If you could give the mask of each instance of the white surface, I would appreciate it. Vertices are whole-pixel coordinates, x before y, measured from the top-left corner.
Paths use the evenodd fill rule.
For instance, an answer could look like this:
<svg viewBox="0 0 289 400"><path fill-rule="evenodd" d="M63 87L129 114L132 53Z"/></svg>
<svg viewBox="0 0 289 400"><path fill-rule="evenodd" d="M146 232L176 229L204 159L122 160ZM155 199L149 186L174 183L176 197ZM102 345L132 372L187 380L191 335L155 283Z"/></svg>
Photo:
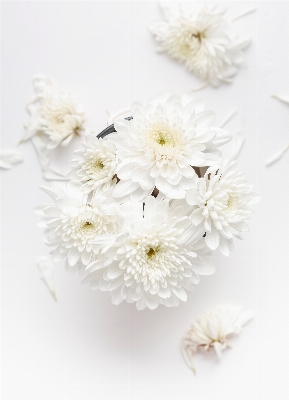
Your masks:
<svg viewBox="0 0 289 400"><path fill-rule="evenodd" d="M237 21L235 26L252 36L253 42L246 52L246 59L233 83L216 89L208 88L196 95L206 99L208 108L217 111L219 123L235 107L241 113L227 125L233 131L242 128L247 137L239 159L240 165L263 198L250 222L251 229L243 241L236 242L235 251L229 258L216 254L217 271L213 276L203 277L187 302L174 309L160 307L155 311L138 312L132 304L112 305L107 293L89 291L89 287L80 283L78 275L67 275L61 263L57 267L55 277L58 301L54 302L50 294L39 278L36 266L36 257L48 254L49 250L42 242L32 207L48 199L37 187L44 183L34 150L29 142L19 147L25 154L25 162L12 170L1 173L2 231L2 367L3 400L26 399L33 400L124 399L153 400L166 399L235 400L288 399L289 320L288 316L289 282L288 178L289 154L269 169L264 166L266 159L289 141L289 106L269 97L273 93L289 95L289 2L257 2L258 11ZM180 93L198 86L200 82L176 62L155 52L155 44L147 29L148 22L160 14L157 2L60 2L2 1L2 97L1 148L13 148L23 135L22 125L28 120L24 105L32 94L31 78L39 72L50 76L61 86L75 93L82 101L87 113L89 125L97 134L106 126L106 109L114 112L129 105L134 100L145 100L156 92L170 90ZM242 335L234 340L234 349L226 351L220 363L214 355L207 357L201 355L196 358L197 377L193 375L182 360L179 349L181 337L194 319L202 312L220 302L239 304L256 312L256 319L246 326ZM67 166L73 151L80 144L75 142L68 150L58 152L58 165ZM251 6L254 2L228 3L231 16Z"/></svg>

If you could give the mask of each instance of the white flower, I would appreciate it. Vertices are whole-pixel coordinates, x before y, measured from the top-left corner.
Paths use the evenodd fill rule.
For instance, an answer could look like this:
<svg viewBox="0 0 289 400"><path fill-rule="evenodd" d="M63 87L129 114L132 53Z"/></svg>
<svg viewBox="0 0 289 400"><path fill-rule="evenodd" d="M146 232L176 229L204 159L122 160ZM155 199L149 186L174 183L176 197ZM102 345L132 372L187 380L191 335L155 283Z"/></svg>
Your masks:
<svg viewBox="0 0 289 400"><path fill-rule="evenodd" d="M0 149L0 168L7 169L11 169L14 165L23 161L24 159L24 154L19 151L12 149Z"/></svg>
<svg viewBox="0 0 289 400"><path fill-rule="evenodd" d="M87 195L80 190L80 184L71 181L67 185L54 182L51 189L42 186L42 189L52 197L55 202L54 204L45 204L36 208L35 211L40 217L40 221L39 226L45 228L44 233L44 240L47 245L53 246L57 246L53 253L53 260L58 261L67 257L66 268L73 267L80 261L84 265L89 264L95 255L99 254L99 249L93 245L93 241L105 234L116 233L118 217L115 207L105 204L105 197L98 194L89 199Z"/></svg>
<svg viewBox="0 0 289 400"><path fill-rule="evenodd" d="M32 138L36 134L47 138L47 145L48 149L53 149L60 145L67 146L73 137L80 134L84 129L84 110L76 98L71 94L58 89L50 79L44 76L39 75L34 78L33 83L35 95L27 105L27 109L31 115L31 122L26 126L27 131L22 141Z"/></svg>
<svg viewBox="0 0 289 400"><path fill-rule="evenodd" d="M230 342L230 338L235 335L240 334L243 326L253 319L254 315L253 311L247 311L243 312L240 307L228 305L220 305L209 311L208 311L195 322L185 336L182 345L182 352L185 360L189 367L195 372L193 361L193 356L200 348L207 352L214 348L219 359L221 356L221 352L228 347L232 347Z"/></svg>
<svg viewBox="0 0 289 400"><path fill-rule="evenodd" d="M75 152L75 157L72 161L73 168L70 175L75 180L82 184L82 189L87 193L100 190L106 193L117 183L116 174L117 161L115 145L109 139L100 139L90 134L86 136L86 143L83 143L84 150L79 150Z"/></svg>
<svg viewBox="0 0 289 400"><path fill-rule="evenodd" d="M194 10L191 12L186 12L179 7L172 5L161 5L164 19L151 23L150 30L154 34L159 45L158 50L167 53L172 57L185 64L188 70L191 71L198 77L214 86L219 86L221 82L230 82L237 71L237 67L244 59L243 49L249 44L250 40L241 38L231 28L225 11L218 11L215 6L210 8L206 5L199 8L194 4Z"/></svg>
<svg viewBox="0 0 289 400"><path fill-rule="evenodd" d="M118 198L129 194L131 201L140 201L150 194L155 187L169 198L175 199L184 198L186 190L193 186L193 178L197 175L192 167L207 166L219 163L220 151L216 148L231 140L231 135L222 129L211 127L216 115L211 111L205 110L202 102L194 99L190 93L183 96L160 94L149 100L147 106L138 102L132 103L131 110L132 120L119 120L115 122L116 134L111 135L110 140L116 144L118 157L121 161L117 169L117 175L120 181L114 188L113 195Z"/></svg>
<svg viewBox="0 0 289 400"><path fill-rule="evenodd" d="M122 229L120 235L109 235L92 242L102 248L103 258L91 263L87 268L88 274L84 281L91 282L92 288L112 292L112 303L119 304L124 300L130 303L136 302L137 309L141 310L145 308L154 309L160 304L170 307L178 305L179 300L186 301L187 297L186 290L193 290L193 285L199 282L198 275L211 275L215 270L208 255L208 251L203 238L204 231L202 227L195 228L187 216L191 210L184 200L177 200L170 205L167 199L163 200L149 196L145 202L144 209L142 203L126 203L121 209L121 225Z"/></svg>
<svg viewBox="0 0 289 400"><path fill-rule="evenodd" d="M253 212L251 205L258 201L260 197L253 193L251 184L246 180L243 173L238 170L236 161L230 163L227 159L220 167L212 167L207 170L205 176L197 180L195 186L186 193L186 199L189 204L196 207L190 217L193 223L197 226L203 226L206 233L205 241L209 248L215 250L218 246L222 254L228 255L233 248L233 238L236 237L242 239L241 232L247 231L250 227L243 221L249 218L249 214Z"/></svg>

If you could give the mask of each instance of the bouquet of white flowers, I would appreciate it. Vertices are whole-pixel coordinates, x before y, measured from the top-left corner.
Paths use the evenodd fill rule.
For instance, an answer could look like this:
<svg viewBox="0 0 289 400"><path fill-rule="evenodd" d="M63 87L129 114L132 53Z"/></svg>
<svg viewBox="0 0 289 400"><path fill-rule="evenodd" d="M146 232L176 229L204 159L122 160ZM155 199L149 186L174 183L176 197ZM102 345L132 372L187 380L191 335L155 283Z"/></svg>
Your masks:
<svg viewBox="0 0 289 400"><path fill-rule="evenodd" d="M199 282L199 276L212 274L215 270L210 252L219 248L222 254L228 255L232 249L234 237L241 238L242 232L249 230L245 222L252 210L251 205L258 200L244 174L238 170L236 162L222 161L219 147L228 142L232 137L226 130L212 126L216 114L205 109L203 102L196 99L190 94L180 96L169 94L161 94L150 99L146 106L137 101L131 105L131 118L118 120L96 137L88 133L82 150L77 151L73 160L69 184L54 182L50 188L42 187L52 198L54 203L37 207L37 212L40 216L40 226L45 228L44 239L47 244L54 247L53 260L65 259L67 270L79 270L83 282L89 282L92 288L111 292L113 304L119 304L124 300L130 303L135 302L137 309L155 309L160 304L170 307L178 305L179 300L186 301L188 291Z"/></svg>

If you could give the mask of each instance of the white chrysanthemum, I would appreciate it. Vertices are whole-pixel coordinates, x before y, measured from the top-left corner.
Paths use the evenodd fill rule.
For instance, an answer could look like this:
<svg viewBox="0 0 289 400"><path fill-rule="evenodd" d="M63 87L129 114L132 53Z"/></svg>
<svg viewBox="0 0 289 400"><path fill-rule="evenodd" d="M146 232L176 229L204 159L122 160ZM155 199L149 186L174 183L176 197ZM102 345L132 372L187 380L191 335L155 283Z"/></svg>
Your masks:
<svg viewBox="0 0 289 400"><path fill-rule="evenodd" d="M214 7L203 6L199 9L194 3L194 10L191 12L185 12L180 6L172 5L161 5L164 19L151 23L149 28L156 38L159 45L158 50L167 53L172 57L185 64L187 68L199 77L214 86L218 86L222 82L230 82L237 71L237 67L244 59L243 49L249 44L250 40L239 38L238 34L231 29L229 22L226 16L226 11L219 11Z"/></svg>
<svg viewBox="0 0 289 400"><path fill-rule="evenodd" d="M68 145L71 140L75 135L79 135L84 129L84 111L78 100L71 94L58 89L55 85L49 78L39 75L34 78L33 83L35 95L28 104L27 108L31 116L30 122L26 127L27 131L22 141L26 140L36 135L44 135L47 139L47 146L50 150L60 145L64 146Z"/></svg>
<svg viewBox="0 0 289 400"><path fill-rule="evenodd" d="M185 360L189 367L195 372L193 361L194 354L198 352L199 348L205 351L209 351L214 348L219 359L223 350L228 347L232 347L230 342L230 338L235 335L240 334L243 326L249 322L254 316L253 311L242 311L240 307L228 305L220 305L202 315L191 327L183 339L182 348L182 352Z"/></svg>
<svg viewBox="0 0 289 400"><path fill-rule="evenodd" d="M80 261L83 265L87 265L92 261L92 257L99 253L99 249L92 243L97 239L103 235L111 234L117 232L117 224L118 218L116 208L105 204L105 197L98 194L94 195L90 200L80 189L80 184L71 181L67 185L54 182L51 188L42 187L43 190L50 195L55 202L54 204L45 204L34 209L40 217L40 221L39 226L45 228L44 233L44 240L47 245L53 246L57 246L53 253L53 260L57 261L67 257L67 268L75 266Z"/></svg>
<svg viewBox="0 0 289 400"><path fill-rule="evenodd" d="M82 184L82 189L87 193L99 190L106 193L117 183L116 173L117 161L115 145L109 139L100 139L90 134L86 136L86 143L81 143L85 150L79 150L75 151L75 157L72 161L73 168L70 174L70 177Z"/></svg>
<svg viewBox="0 0 289 400"><path fill-rule="evenodd" d="M233 248L233 237L242 238L241 233L249 229L248 225L243 221L249 218L249 214L253 212L251 205L258 201L260 197L253 193L251 184L245 178L244 174L237 167L237 163L227 160L218 167L210 167L206 172L205 176L194 181L195 186L186 193L186 201L195 208L189 219L197 226L203 226L206 233L205 241L209 248L215 250L218 246L222 254L228 255Z"/></svg>
<svg viewBox="0 0 289 400"><path fill-rule="evenodd" d="M116 144L118 157L121 161L117 169L117 175L120 181L114 188L113 195L118 198L129 194L131 201L140 201L152 192L155 187L169 198L174 199L184 198L186 190L193 186L193 179L196 175L192 167L207 166L212 165L219 161L220 151L216 148L231 140L231 135L222 129L211 127L216 115L211 111L205 110L203 102L195 100L193 96L189 93L183 96L160 94L149 100L147 106L138 102L132 103L131 110L132 120L117 120L114 125L117 133L112 135L110 140Z"/></svg>
<svg viewBox="0 0 289 400"><path fill-rule="evenodd" d="M214 272L214 268L208 255L208 249L205 245L203 236L204 232L201 227L195 228L188 217L191 207L183 200L176 200L170 206L168 200L162 200L149 196L145 202L144 209L142 203L127 203L121 207L121 223L122 229L120 235L107 235L93 242L102 248L103 258L91 263L87 268L88 274L84 281L91 283L92 288L98 288L103 291L112 291L112 303L119 304L124 300L130 303L136 302L137 309L141 310L145 308L154 309L160 304L170 307L178 305L179 300L186 301L187 297L186 290L193 290L193 284L197 284L199 280L198 275L208 275Z"/></svg>

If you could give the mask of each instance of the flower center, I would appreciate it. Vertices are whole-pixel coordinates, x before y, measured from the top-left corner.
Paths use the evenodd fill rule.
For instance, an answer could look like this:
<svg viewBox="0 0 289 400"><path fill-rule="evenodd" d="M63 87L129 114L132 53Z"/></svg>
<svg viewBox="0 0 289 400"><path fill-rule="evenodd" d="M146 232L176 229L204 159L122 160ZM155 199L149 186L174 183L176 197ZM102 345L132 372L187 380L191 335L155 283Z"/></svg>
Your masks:
<svg viewBox="0 0 289 400"><path fill-rule="evenodd" d="M72 217L68 223L65 221L63 229L68 240L73 240L74 246L91 244L95 237L108 233L109 225L110 223L109 218L102 214L100 210L96 210L87 205L85 210L80 213L76 217Z"/></svg>
<svg viewBox="0 0 289 400"><path fill-rule="evenodd" d="M197 34L192 34L192 37L196 38L200 43L204 37L204 34L200 32L195 33Z"/></svg>
<svg viewBox="0 0 289 400"><path fill-rule="evenodd" d="M82 227L83 230L85 231L94 230L95 228L93 224L94 223L92 223L88 221L86 221Z"/></svg>
<svg viewBox="0 0 289 400"><path fill-rule="evenodd" d="M227 202L227 209L232 210L236 209L237 207L237 200L235 196L233 195L229 195Z"/></svg>
<svg viewBox="0 0 289 400"><path fill-rule="evenodd" d="M104 168L104 164L98 159L97 160L96 159L92 165L92 168L96 170L100 170Z"/></svg>
<svg viewBox="0 0 289 400"><path fill-rule="evenodd" d="M169 128L164 126L161 126L157 124L158 125L156 125L152 127L150 137L153 142L163 147L175 147L177 143L176 132L175 132Z"/></svg>
<svg viewBox="0 0 289 400"><path fill-rule="evenodd" d="M159 250L158 246L157 248L154 248L150 247L146 254L148 255L146 256L150 259L152 259L156 254Z"/></svg>

